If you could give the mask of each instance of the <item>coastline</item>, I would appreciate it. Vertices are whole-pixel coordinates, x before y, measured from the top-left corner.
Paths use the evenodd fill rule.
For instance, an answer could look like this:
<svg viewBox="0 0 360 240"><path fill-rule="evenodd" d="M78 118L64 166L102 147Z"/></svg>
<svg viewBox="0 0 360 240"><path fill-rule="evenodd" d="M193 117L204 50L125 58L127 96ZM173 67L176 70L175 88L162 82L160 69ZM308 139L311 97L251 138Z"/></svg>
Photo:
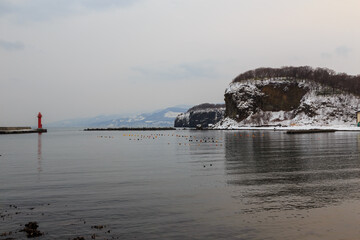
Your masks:
<svg viewBox="0 0 360 240"><path fill-rule="evenodd" d="M176 130L176 128L170 127L142 127L136 128L138 127L133 128L129 127L121 127L117 128L87 128L83 130L86 131L154 131L163 130L161 131L168 130Z"/></svg>
<svg viewBox="0 0 360 240"><path fill-rule="evenodd" d="M284 126L268 127L264 127L258 126L260 127L254 126L232 126L225 128L214 128L214 130L266 130L279 131L300 130L324 130L345 131L360 131L360 127L350 126L318 126L314 125L314 126L307 125L305 126Z"/></svg>

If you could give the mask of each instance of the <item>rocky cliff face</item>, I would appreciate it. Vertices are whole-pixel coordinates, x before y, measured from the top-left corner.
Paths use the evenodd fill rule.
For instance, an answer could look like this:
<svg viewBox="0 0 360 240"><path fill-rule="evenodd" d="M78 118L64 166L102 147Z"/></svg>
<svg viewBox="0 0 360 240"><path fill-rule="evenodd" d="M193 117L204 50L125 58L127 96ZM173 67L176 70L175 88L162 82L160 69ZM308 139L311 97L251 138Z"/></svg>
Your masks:
<svg viewBox="0 0 360 240"><path fill-rule="evenodd" d="M225 115L226 119L217 124L216 128L226 128L227 125L236 123L240 126L283 125L323 125L344 125L348 126L356 124L356 113L360 106L360 100L357 96L334 89L309 80L300 80L285 78L271 78L273 79L253 80L246 80L239 82L232 82L225 92L225 98L226 110Z"/></svg>
<svg viewBox="0 0 360 240"><path fill-rule="evenodd" d="M175 120L175 122L174 126L177 127L185 127L194 128L198 126L200 126L204 128L206 128L211 124L215 124L220 121L224 117L225 113L225 105L221 104L211 104L205 103L207 104L202 104L195 106L191 108L185 113L179 114Z"/></svg>

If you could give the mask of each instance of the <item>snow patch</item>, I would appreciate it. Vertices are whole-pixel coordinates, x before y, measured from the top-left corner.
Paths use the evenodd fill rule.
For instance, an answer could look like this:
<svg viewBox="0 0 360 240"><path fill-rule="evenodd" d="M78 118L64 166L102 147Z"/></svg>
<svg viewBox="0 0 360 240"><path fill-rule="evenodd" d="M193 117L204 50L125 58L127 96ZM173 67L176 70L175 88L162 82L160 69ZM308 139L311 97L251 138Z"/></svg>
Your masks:
<svg viewBox="0 0 360 240"><path fill-rule="evenodd" d="M169 111L170 112L166 112L164 115L164 117L169 118L176 118L180 113L181 115L181 112L177 112Z"/></svg>

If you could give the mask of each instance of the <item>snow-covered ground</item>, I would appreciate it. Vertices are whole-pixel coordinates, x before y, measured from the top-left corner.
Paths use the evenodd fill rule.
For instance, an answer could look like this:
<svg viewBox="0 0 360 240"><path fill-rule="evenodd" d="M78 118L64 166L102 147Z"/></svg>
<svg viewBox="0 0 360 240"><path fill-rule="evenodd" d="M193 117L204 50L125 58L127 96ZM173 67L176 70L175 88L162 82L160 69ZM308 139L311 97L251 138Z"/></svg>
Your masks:
<svg viewBox="0 0 360 240"><path fill-rule="evenodd" d="M300 130L321 129L331 129L339 131L360 131L360 127L357 127L356 124L350 125L303 125L281 126L265 126L267 127L261 126L249 126L239 125L239 123L234 120L229 118L226 118L214 126L214 129L221 130L275 130L279 131L296 130Z"/></svg>

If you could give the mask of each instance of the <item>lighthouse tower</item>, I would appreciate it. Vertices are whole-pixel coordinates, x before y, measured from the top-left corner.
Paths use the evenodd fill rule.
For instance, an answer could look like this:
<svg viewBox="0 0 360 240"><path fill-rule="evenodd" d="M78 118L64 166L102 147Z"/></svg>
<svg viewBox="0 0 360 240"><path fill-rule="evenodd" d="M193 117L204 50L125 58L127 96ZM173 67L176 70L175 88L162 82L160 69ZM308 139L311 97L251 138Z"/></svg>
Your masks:
<svg viewBox="0 0 360 240"><path fill-rule="evenodd" d="M38 116L38 129L42 129L42 122L41 121L42 115L39 111L37 118Z"/></svg>

